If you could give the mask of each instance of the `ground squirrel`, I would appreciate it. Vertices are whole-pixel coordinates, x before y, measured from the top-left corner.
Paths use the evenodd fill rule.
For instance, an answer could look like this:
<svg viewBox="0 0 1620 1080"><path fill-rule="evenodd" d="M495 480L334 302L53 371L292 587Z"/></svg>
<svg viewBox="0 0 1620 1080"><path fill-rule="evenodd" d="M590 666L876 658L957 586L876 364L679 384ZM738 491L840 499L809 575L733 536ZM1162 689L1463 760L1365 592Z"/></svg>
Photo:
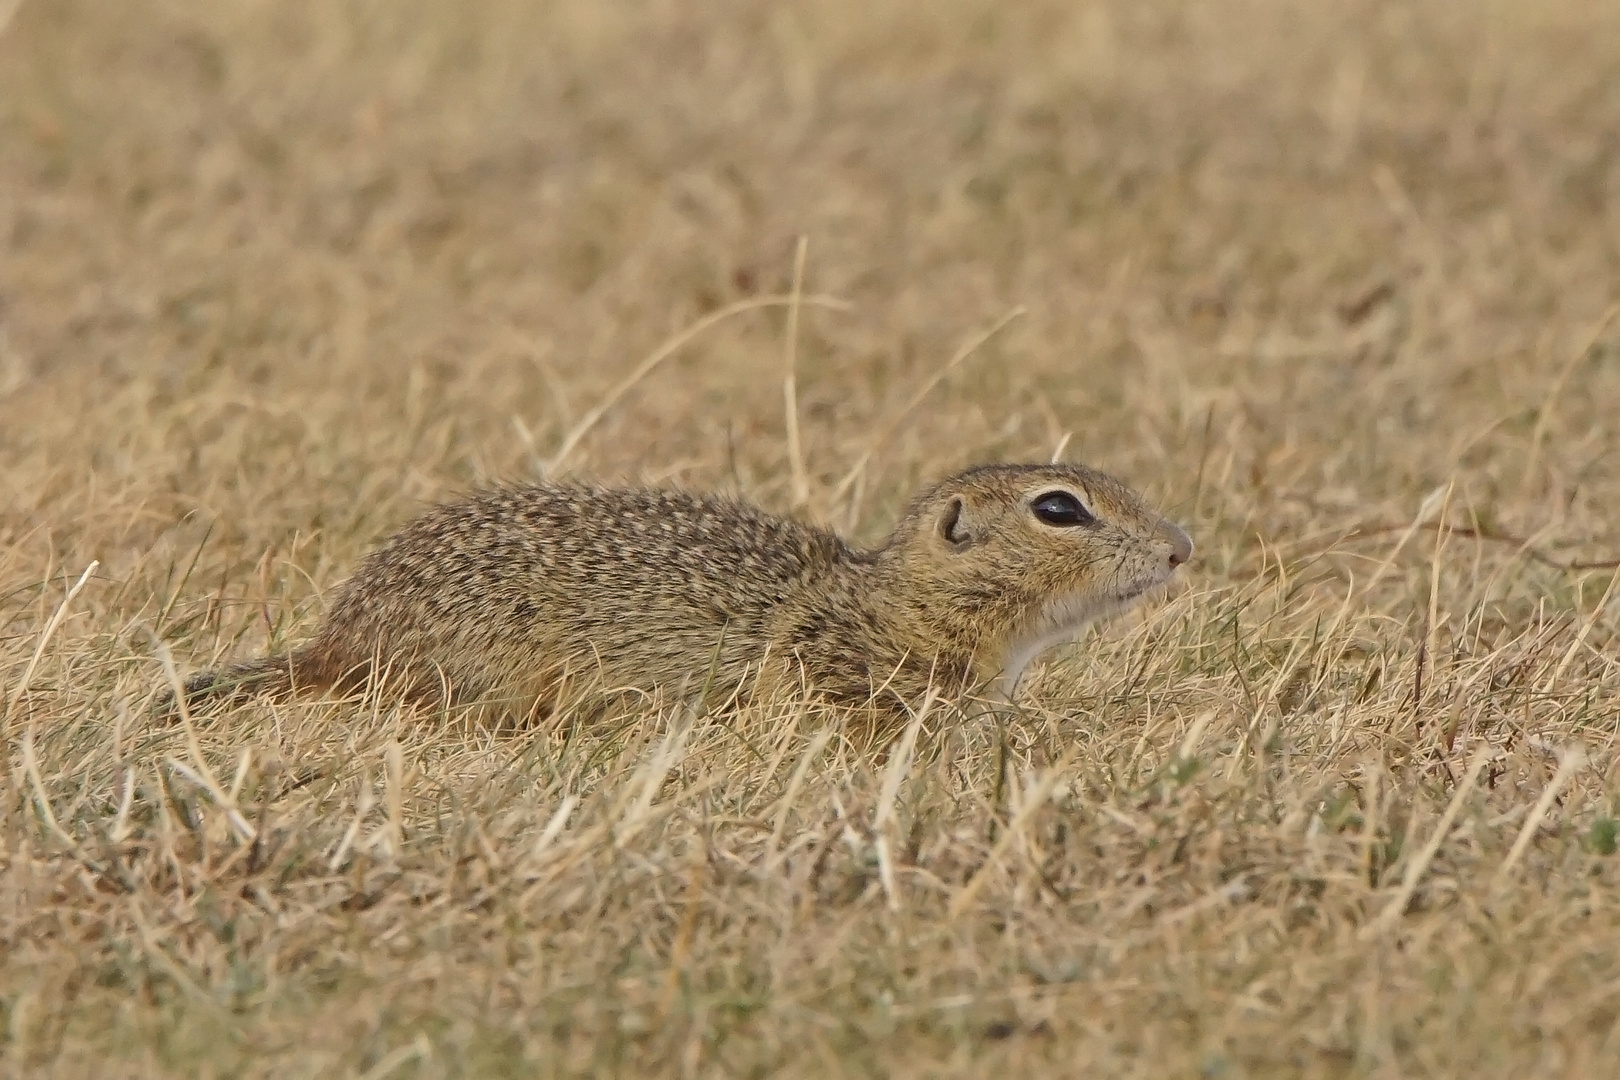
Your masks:
<svg viewBox="0 0 1620 1080"><path fill-rule="evenodd" d="M569 483L499 488L429 510L369 555L339 591L312 641L289 652L194 676L185 686L188 703L213 694L351 691L379 683L417 700L458 703L496 702L515 715L544 712L565 680L600 678L603 688L650 688L702 681L723 694L750 691L763 678L789 678L832 701L900 714L920 704L930 686L948 695L998 681L1009 695L1031 658L1166 582L1192 554L1192 540L1119 481L1088 467L1057 465L984 465L951 476L915 495L885 545L857 551L832 531L772 515L733 499L665 490L605 488Z"/></svg>

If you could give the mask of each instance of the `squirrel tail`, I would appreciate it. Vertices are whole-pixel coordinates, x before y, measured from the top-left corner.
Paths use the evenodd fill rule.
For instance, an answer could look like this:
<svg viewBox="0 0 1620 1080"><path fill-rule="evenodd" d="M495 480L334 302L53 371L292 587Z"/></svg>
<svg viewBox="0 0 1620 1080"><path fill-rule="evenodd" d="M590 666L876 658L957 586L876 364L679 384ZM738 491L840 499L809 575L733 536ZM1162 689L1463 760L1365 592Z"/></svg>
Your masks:
<svg viewBox="0 0 1620 1080"><path fill-rule="evenodd" d="M206 701L229 701L251 696L283 698L291 695L294 689L309 686L312 682L303 677L308 666L298 650L288 653L266 656L199 673L186 679L184 685L184 700L188 709L196 707ZM167 691L158 702L158 711L165 713L177 712L174 694Z"/></svg>

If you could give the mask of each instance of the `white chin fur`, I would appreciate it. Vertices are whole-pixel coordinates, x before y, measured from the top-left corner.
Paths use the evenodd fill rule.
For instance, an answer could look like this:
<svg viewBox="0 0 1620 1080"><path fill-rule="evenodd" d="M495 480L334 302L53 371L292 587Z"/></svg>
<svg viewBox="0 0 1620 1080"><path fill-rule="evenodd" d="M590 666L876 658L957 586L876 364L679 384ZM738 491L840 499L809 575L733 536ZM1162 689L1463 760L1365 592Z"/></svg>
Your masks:
<svg viewBox="0 0 1620 1080"><path fill-rule="evenodd" d="M999 689L1007 698L1011 698L1024 671L1035 658L1049 649L1077 639L1090 624L1126 609L1161 582L1154 582L1127 595L1098 598L1077 596L1060 597L1048 602L1041 616L1028 633L1009 642L999 681Z"/></svg>

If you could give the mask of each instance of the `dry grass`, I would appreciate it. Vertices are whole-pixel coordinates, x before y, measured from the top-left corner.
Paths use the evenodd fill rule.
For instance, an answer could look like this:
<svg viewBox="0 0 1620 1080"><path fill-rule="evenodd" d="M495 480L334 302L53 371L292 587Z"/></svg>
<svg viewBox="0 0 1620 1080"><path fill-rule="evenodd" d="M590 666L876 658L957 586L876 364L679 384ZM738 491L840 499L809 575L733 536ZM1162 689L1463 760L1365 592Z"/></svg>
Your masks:
<svg viewBox="0 0 1620 1080"><path fill-rule="evenodd" d="M6 769L0 783L0 1071L17 1076L931 1075L1620 1076L1619 591L1611 561L1620 551L1620 328L1605 322L1620 263L1620 7L1577 0L1459 4L1175 2L687 4L25 2L0 37L0 631ZM1070 455L1128 476L1189 525L1201 547L1186 591L1049 660L1016 717L962 724L937 708L914 741L881 754L795 701L718 719L662 710L519 735L334 703L207 712L188 730L147 720L167 649L185 671L307 632L325 592L370 544L426 500L494 479L529 476L660 342L728 303L789 288L797 236L809 237L804 288L851 303L798 319L796 473L783 412L784 312L728 317L644 376L572 448L565 471L735 489L875 537L916 480L972 460ZM959 347L1019 304L1028 309L903 412Z"/></svg>

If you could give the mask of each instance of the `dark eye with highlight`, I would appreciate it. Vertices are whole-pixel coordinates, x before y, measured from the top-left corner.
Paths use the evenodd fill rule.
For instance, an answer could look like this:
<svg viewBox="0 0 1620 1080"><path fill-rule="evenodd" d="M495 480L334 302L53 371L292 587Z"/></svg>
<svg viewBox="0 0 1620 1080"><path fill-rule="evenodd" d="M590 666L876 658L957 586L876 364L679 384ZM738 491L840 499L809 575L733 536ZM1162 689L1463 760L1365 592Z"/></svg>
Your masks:
<svg viewBox="0 0 1620 1080"><path fill-rule="evenodd" d="M1052 491L1039 496L1031 503L1031 508L1036 517L1046 524L1059 527L1081 526L1093 523L1095 518L1075 496L1065 491Z"/></svg>

